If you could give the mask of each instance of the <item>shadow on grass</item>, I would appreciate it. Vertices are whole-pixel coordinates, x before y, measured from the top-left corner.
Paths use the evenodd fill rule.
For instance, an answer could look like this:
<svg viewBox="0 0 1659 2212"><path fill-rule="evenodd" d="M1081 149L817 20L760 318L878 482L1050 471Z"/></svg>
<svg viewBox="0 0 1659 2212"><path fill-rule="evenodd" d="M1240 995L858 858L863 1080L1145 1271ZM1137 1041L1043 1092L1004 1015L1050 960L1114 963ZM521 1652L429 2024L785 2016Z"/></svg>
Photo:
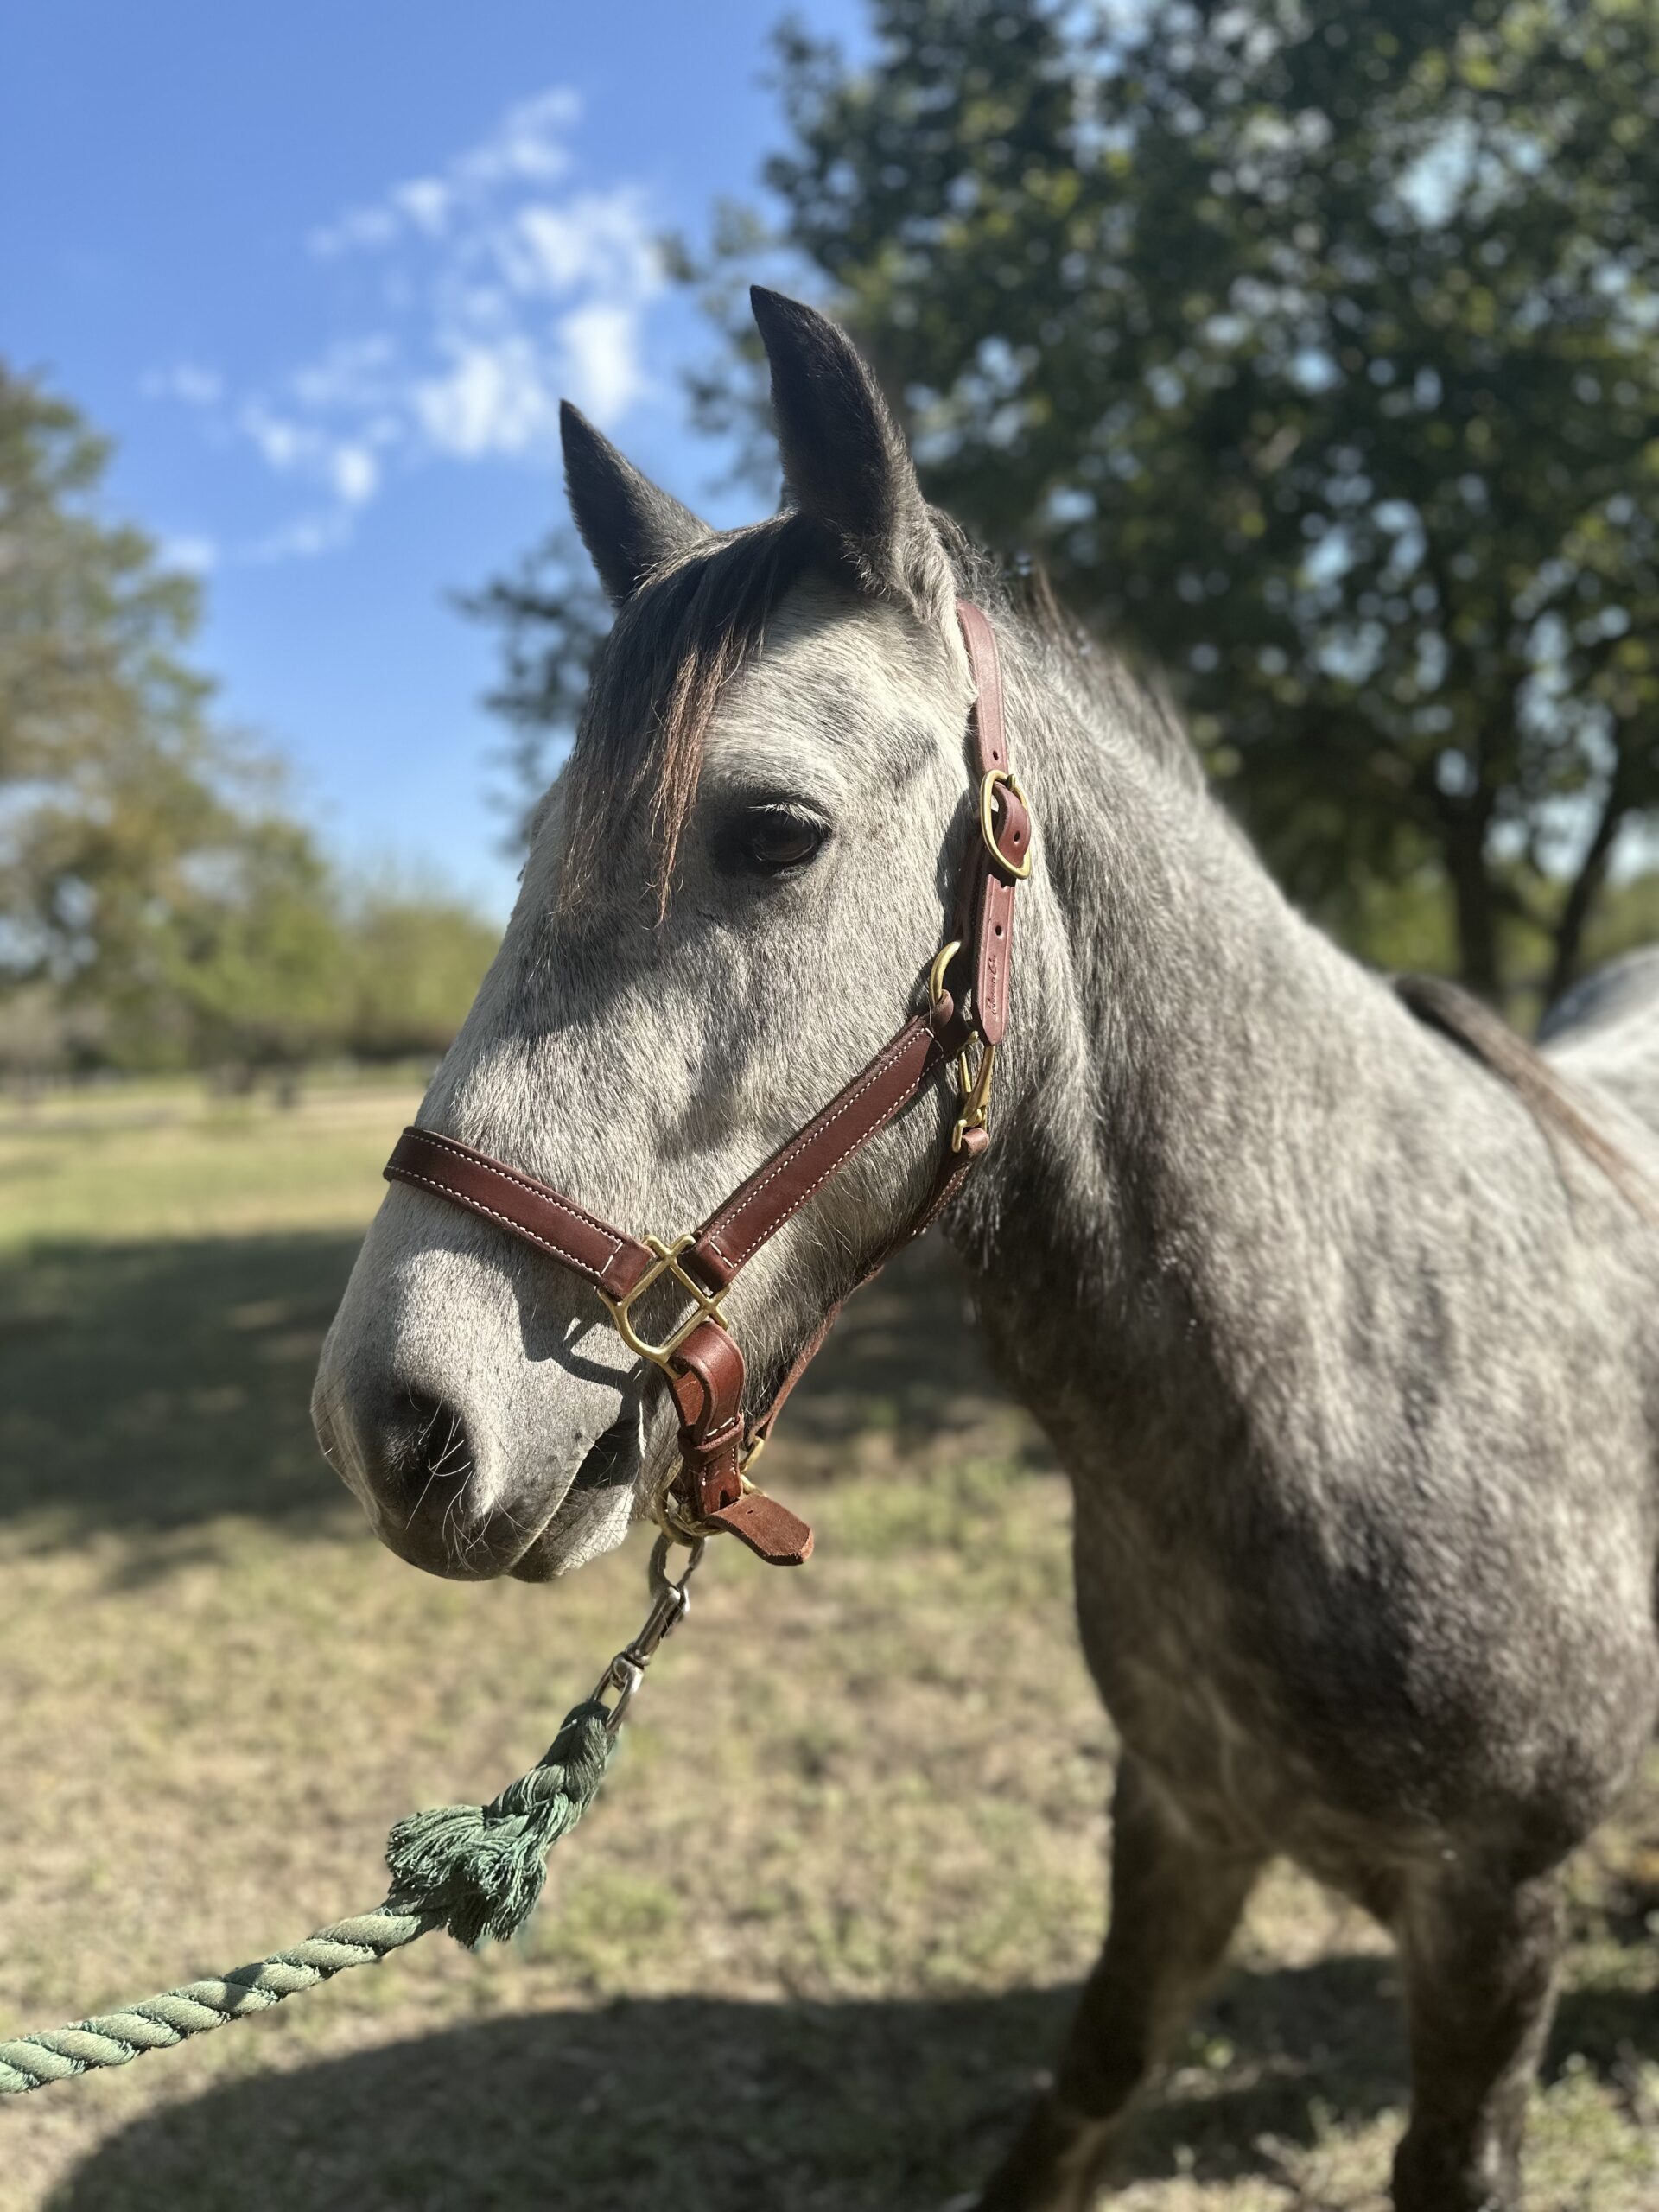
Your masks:
<svg viewBox="0 0 1659 2212"><path fill-rule="evenodd" d="M355 1528L358 1512L321 1459L308 1424L308 1395L322 1338L348 1276L359 1239L339 1234L264 1235L123 1246L49 1244L0 1268L0 1523L28 1517L37 1541L73 1543L96 1529L163 1537L227 1513L305 1528L333 1521ZM906 1255L849 1310L791 1408L777 1461L791 1448L807 1465L836 1465L849 1436L881 1431L901 1450L929 1444L954 1455L975 1426L1007 1414L968 1321L960 1283L936 1249Z"/></svg>
<svg viewBox="0 0 1659 2212"><path fill-rule="evenodd" d="M671 2205L676 2212L924 2212L983 2177L1028 2096L1034 2070L1056 2051L1075 1991L1056 1988L938 2002L804 2005L670 1999L492 2022L228 2087L136 2123L103 2145L50 2201L48 2212L203 2212L236 2202L237 2177L257 2171L269 2212L447 2212L488 2207L505 2212L635 2212ZM1142 2175L1174 2172L1178 2143L1231 2172L1251 2164L1250 2138L1266 2129L1293 2134L1311 2087L1267 2080L1237 2094L1224 2090L1179 2109L1150 2107L1125 2151L1129 2169ZM1267 2020L1288 2007L1305 2016L1311 1980L1327 2002L1376 1963L1340 1960L1301 1976L1236 1977L1222 2004ZM1398 2089L1385 2075L1372 2095Z"/></svg>
<svg viewBox="0 0 1659 2212"><path fill-rule="evenodd" d="M1036 2068L1056 2052L1076 1992L1062 1987L950 2001L785 2005L675 1999L493 2021L231 2085L138 2121L104 2144L52 2197L46 2212L213 2212L245 2202L245 2176L258 2175L257 2202L270 2212L635 2212L670 2205L677 2212L912 2212L943 2204L986 2175L1024 2106ZM1357 2126L1403 2106L1407 2074L1389 1961L1370 1955L1332 1958L1303 1969L1235 1973L1207 2010L1198 2038L1224 2063L1186 2068L1136 2116L1120 2152L1122 2179L1281 2177L1289 2149L1313 2145L1332 2124ZM1616 2080L1636 2057L1659 2057L1659 2014L1650 1999L1592 1989L1566 1997L1554 2045Z"/></svg>
<svg viewBox="0 0 1659 2212"><path fill-rule="evenodd" d="M358 1511L321 1459L310 1429L308 1397L321 1339L345 1284L359 1240L350 1235L291 1234L126 1245L44 1244L0 1270L0 1522L28 1517L42 1541L73 1542L94 1529L163 1535L228 1512L302 1526Z"/></svg>
<svg viewBox="0 0 1659 2212"><path fill-rule="evenodd" d="M212 2212L241 2202L245 2176L259 2175L258 2202L270 2212L739 2212L760 2204L796 2212L908 2212L943 2204L985 2175L1025 2105L1035 2069L1056 2051L1076 1993L1049 1988L952 2001L784 2005L675 1999L490 2022L226 2087L133 2124L99 2148L52 2198L47 2212ZM1199 2040L1229 2053L1215 2071L1190 2066L1136 2117L1119 2155L1122 2178L1281 2177L1288 2148L1312 2145L1332 2123L1360 2124L1403 2105L1406 2070L1389 1961L1365 1955L1230 1977L1205 2016ZM1659 2057L1659 2017L1650 1999L1592 1989L1565 1999L1555 2044L1612 2079L1636 2056Z"/></svg>

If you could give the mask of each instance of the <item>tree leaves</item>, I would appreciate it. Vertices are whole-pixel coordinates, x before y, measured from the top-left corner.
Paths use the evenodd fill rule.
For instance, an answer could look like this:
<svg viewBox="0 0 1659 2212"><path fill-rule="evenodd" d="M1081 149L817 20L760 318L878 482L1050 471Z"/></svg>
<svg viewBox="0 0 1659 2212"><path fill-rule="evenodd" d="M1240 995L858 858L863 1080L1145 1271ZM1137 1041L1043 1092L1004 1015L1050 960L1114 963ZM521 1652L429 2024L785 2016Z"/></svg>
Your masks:
<svg viewBox="0 0 1659 2212"><path fill-rule="evenodd" d="M861 70L796 29L778 41L790 148L767 166L786 250L811 264L908 412L929 493L1000 547L1040 557L1071 603L1175 682L1197 734L1293 892L1341 918L1368 882L1434 863L1454 888L1464 976L1496 991L1527 950L1508 913L1519 901L1557 931L1557 982L1571 971L1586 904L1571 877L1605 871L1611 830L1659 803L1653 636L1659 632L1659 16L1628 0L1160 0L1123 16L1020 0L875 0L876 60ZM752 260L755 233L728 233Z"/></svg>
<svg viewBox="0 0 1659 2212"><path fill-rule="evenodd" d="M0 367L0 1068L99 1064L142 1067L285 1065L346 1048L371 1053L435 1054L460 1025L497 934L442 893L385 884L346 896L306 828L284 811L277 766L210 721L211 686L186 658L199 613L197 585L167 570L142 532L104 520L95 502L109 450L71 406Z"/></svg>

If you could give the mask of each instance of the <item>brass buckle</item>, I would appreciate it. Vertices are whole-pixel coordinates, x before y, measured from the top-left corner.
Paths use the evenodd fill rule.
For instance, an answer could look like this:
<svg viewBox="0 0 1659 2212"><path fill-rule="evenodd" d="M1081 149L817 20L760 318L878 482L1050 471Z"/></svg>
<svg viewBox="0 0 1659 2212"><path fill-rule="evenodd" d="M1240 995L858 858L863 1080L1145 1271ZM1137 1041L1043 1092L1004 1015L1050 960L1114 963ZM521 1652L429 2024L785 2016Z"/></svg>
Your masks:
<svg viewBox="0 0 1659 2212"><path fill-rule="evenodd" d="M931 1004L935 1009L938 1008L944 992L944 977L953 959L963 948L963 941L959 939L947 942L936 955L930 969L927 985Z"/></svg>
<svg viewBox="0 0 1659 2212"><path fill-rule="evenodd" d="M977 1067L970 1070L966 1049L957 1057L956 1075L962 1111L954 1126L951 1137L951 1152L959 1153L969 1130L987 1128L992 1079L998 1046L986 1043L982 1046Z"/></svg>
<svg viewBox="0 0 1659 2212"><path fill-rule="evenodd" d="M715 1525L697 1521L673 1490L679 1473L677 1467L652 1506L653 1517L664 1533L681 1543L700 1546L706 1535L720 1532ZM741 1495L759 1491L760 1487L751 1478L748 1471L765 1449L769 1438L763 1436L747 1442L738 1471Z"/></svg>
<svg viewBox="0 0 1659 2212"><path fill-rule="evenodd" d="M721 1300L724 1294L710 1294L679 1264L679 1255L696 1242L695 1234L687 1232L670 1245L649 1236L643 1242L656 1256L654 1263L626 1296L616 1300L602 1291L599 1293L626 1346L639 1357L667 1369L673 1353L697 1325L707 1319L726 1327ZM630 1315L636 1301L667 1274L696 1302L694 1311L658 1344L645 1341L633 1327Z"/></svg>
<svg viewBox="0 0 1659 2212"><path fill-rule="evenodd" d="M1005 784L1030 814L1030 804L1023 788L1009 770L994 769L987 772L982 781L980 794L980 823L982 838L995 861L1017 881L1025 881L1032 873L1033 852L1029 845L1022 863L1016 865L1001 852L995 839L993 814L996 789Z"/></svg>
<svg viewBox="0 0 1659 2212"><path fill-rule="evenodd" d="M976 1066L971 1066L966 1047L957 1056L954 1071L961 1110L952 1130L951 1150L959 1153L968 1131L988 1127L988 1104L997 1046L984 1045ZM944 977L952 960L962 949L962 940L953 940L942 946L931 966L928 982L930 998L936 1009L943 995Z"/></svg>

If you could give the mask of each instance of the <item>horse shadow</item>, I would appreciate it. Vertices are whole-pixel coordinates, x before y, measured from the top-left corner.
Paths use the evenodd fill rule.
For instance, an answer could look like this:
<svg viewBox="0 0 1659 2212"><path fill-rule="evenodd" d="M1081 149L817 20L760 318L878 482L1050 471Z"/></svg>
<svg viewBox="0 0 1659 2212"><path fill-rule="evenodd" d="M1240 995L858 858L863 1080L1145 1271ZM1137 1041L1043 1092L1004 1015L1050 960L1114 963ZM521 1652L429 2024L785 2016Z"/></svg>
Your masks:
<svg viewBox="0 0 1659 2212"><path fill-rule="evenodd" d="M104 2143L52 2196L45 2212L211 2212L255 2202L275 2212L728 2212L759 2205L789 2212L915 2212L946 2205L985 2176L1030 2093L1035 2063L1057 2050L1076 1990L1054 1986L954 1999L821 2004L671 1998L493 2020L226 2085L141 2119ZM1117 2171L1124 2181L1287 2179L1294 2150L1315 2145L1335 2118L1351 2126L1397 2110L1406 2097L1406 2061L1391 1961L1351 1955L1294 1969L1235 1972L1205 2011L1185 2063L1127 2130ZM1659 2007L1630 1992L1590 1990L1565 1999L1554 2050L1623 2081L1637 2058L1659 2056Z"/></svg>

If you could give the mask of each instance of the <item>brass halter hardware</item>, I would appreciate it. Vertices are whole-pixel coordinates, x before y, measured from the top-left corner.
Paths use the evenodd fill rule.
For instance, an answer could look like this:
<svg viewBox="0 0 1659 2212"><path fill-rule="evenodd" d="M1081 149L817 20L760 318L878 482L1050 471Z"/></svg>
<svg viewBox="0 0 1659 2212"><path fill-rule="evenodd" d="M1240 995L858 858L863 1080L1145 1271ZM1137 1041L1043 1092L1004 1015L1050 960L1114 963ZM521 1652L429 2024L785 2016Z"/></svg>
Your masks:
<svg viewBox="0 0 1659 2212"><path fill-rule="evenodd" d="M995 832L994 810L997 789L1005 785L1029 813L1029 801L1017 779L1007 769L992 769L982 777L980 791L979 817L982 838L994 860L1016 881L1024 881L1031 875L1033 851L1029 844L1022 861L1017 864L1008 859L999 848Z"/></svg>
<svg viewBox="0 0 1659 2212"><path fill-rule="evenodd" d="M960 1154L968 1131L987 1128L992 1080L998 1046L983 1045L976 1065L971 1065L966 1048L955 1058L954 1070L961 1111L953 1127L950 1142L953 1154ZM944 944L935 957L929 971L928 988L931 1002L937 1008L943 995L944 976L953 958L962 949L962 940L952 940Z"/></svg>
<svg viewBox="0 0 1659 2212"><path fill-rule="evenodd" d="M963 940L957 939L946 943L936 955L930 969L927 986L931 1004L937 1009L943 995L944 976L953 958L963 948Z"/></svg>
<svg viewBox="0 0 1659 2212"><path fill-rule="evenodd" d="M668 1369L674 1351L704 1319L711 1319L723 1328L726 1325L719 1295L710 1294L679 1264L679 1255L696 1241L694 1234L687 1232L669 1246L652 1236L641 1240L656 1256L655 1263L625 1297L615 1300L601 1289L599 1293L628 1350L659 1367ZM695 1301L694 1309L661 1343L654 1344L642 1338L632 1325L631 1316L634 1303L667 1274Z"/></svg>
<svg viewBox="0 0 1659 2212"><path fill-rule="evenodd" d="M953 1128L950 1144L953 1153L960 1153L968 1131L988 1128L988 1106L993 1075L998 1046L987 1044L982 1047L977 1066L970 1071L967 1050L958 1055L956 1064L957 1084L963 1109Z"/></svg>

